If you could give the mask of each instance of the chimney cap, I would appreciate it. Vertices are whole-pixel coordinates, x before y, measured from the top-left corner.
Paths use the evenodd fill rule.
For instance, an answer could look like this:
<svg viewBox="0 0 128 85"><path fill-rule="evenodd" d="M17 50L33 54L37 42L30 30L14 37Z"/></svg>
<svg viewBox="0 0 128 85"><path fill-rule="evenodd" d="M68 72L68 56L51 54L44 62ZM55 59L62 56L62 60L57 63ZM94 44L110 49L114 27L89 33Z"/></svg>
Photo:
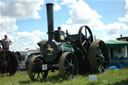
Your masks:
<svg viewBox="0 0 128 85"><path fill-rule="evenodd" d="M53 3L48 3L45 5L53 5Z"/></svg>

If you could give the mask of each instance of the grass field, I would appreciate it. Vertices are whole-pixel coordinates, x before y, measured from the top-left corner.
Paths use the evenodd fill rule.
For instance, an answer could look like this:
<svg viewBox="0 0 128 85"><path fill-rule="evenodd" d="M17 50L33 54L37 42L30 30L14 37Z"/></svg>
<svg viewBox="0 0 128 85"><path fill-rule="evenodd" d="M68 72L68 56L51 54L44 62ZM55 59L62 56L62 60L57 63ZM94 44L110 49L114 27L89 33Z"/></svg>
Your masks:
<svg viewBox="0 0 128 85"><path fill-rule="evenodd" d="M13 76L8 77L4 76L5 77L0 77L0 85L128 85L128 69L121 69L119 70L110 70L100 74L96 74L97 78L97 80L95 81L89 81L88 79L88 75L78 75L76 79L72 80L65 80L61 79L60 75L59 77L59 72L55 72L51 73L49 71L49 74L46 80L42 82L33 82L30 80L26 71L21 72L19 71Z"/></svg>

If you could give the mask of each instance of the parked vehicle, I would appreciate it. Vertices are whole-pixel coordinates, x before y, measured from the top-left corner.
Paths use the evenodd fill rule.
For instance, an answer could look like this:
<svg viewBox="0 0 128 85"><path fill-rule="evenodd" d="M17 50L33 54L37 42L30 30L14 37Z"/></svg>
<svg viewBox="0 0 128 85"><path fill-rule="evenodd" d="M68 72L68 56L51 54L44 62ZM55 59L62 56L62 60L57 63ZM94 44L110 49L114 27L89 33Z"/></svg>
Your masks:
<svg viewBox="0 0 128 85"><path fill-rule="evenodd" d="M47 5L46 3L47 9L48 28L48 40L40 46L41 51L41 55L33 56L30 60L28 66L28 74L31 80L34 81L38 80L42 80L46 79L47 76L49 71L54 72L55 70L59 70L62 77L62 78L66 78L70 79L75 77L79 72L79 74L94 73L98 73L103 72L108 68L109 64L109 59L107 55L107 51L105 43L101 40L99 40L93 41L93 35L90 28L86 25L81 26L77 34L69 34L67 30L66 33L60 29L62 28L60 27L57 28L59 29L54 31L53 16L53 5L52 3L48 3Z"/></svg>

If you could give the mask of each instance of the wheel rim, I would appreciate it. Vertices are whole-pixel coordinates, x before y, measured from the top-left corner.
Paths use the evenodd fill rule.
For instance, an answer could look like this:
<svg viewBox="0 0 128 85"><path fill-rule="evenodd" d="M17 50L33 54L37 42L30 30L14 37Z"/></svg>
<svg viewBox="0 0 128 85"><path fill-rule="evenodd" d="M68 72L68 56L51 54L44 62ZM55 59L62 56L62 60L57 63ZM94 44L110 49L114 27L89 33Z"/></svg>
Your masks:
<svg viewBox="0 0 128 85"><path fill-rule="evenodd" d="M69 52L64 52L66 53L63 53L60 59L60 63L59 61L60 67L59 68L61 76L62 76L62 78L74 79L75 77L78 73L78 64L76 58L76 56Z"/></svg>
<svg viewBox="0 0 128 85"><path fill-rule="evenodd" d="M43 57L35 56L31 59L30 59L28 67L28 72L29 76L32 81L40 81L46 79L48 73L47 69L46 71L42 71L42 66L44 63L43 59L41 58Z"/></svg>
<svg viewBox="0 0 128 85"><path fill-rule="evenodd" d="M81 47L85 54L86 53L87 54L89 47L93 40L93 35L89 27L85 25L85 26L80 27L79 34L78 32L79 36L79 42Z"/></svg>
<svg viewBox="0 0 128 85"><path fill-rule="evenodd" d="M92 73L99 73L103 72L108 68L109 64L109 59L107 50L106 46L104 42L100 40L96 40L98 41L93 42L90 47L89 50L89 61L90 69Z"/></svg>
<svg viewBox="0 0 128 85"><path fill-rule="evenodd" d="M104 43L103 42L99 42L99 44L97 46L97 50L96 57L98 65L98 68L99 72L104 72L108 66L109 64L109 59L107 53L107 49Z"/></svg>

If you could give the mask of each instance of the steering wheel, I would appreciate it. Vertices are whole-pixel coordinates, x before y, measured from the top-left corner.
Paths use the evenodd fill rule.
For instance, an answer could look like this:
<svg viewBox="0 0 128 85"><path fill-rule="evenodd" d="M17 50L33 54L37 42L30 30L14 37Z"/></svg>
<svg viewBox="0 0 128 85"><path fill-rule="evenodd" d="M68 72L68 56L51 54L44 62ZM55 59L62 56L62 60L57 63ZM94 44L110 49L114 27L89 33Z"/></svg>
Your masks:
<svg viewBox="0 0 128 85"><path fill-rule="evenodd" d="M89 49L90 44L93 42L93 35L90 28L86 25L82 26L81 26L78 33L79 35L79 40L80 46L84 53L87 54L87 53Z"/></svg>

